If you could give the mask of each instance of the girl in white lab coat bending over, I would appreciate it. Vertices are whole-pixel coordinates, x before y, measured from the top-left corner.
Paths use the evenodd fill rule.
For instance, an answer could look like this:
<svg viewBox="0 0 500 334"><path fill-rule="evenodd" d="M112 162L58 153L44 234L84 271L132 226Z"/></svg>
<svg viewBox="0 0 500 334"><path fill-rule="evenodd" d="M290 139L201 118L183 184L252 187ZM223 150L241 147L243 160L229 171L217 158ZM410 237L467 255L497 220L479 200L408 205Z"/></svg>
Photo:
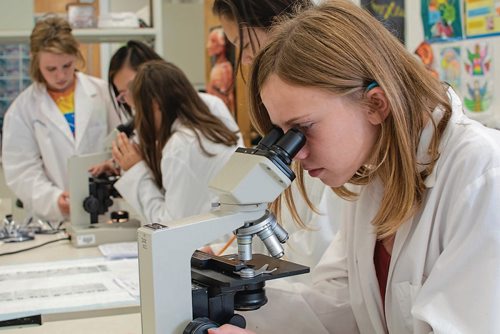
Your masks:
<svg viewBox="0 0 500 334"><path fill-rule="evenodd" d="M83 65L83 59L68 22L61 18L51 17L36 23L30 38L30 50L31 56L30 73L34 83L18 96L6 113L3 131L2 161L7 184L23 203L28 212L50 221L61 221L69 216L68 171L68 158L74 155L98 152L103 150L104 137L119 123L119 119L112 105L107 84L103 81L76 71L77 65Z"/></svg>
<svg viewBox="0 0 500 334"><path fill-rule="evenodd" d="M314 286L309 288L296 284L280 291L268 289L269 302L249 326L260 333L500 333L500 158L500 133L465 117L460 99L451 88L435 79L376 19L348 0L331 0L301 13L295 18L276 27L272 39L255 59L250 81L252 118L262 134L276 124L285 131L294 126L305 133L307 142L295 158L309 174L320 179L345 198L354 200L347 203L339 231L314 272ZM209 333L250 333L244 330L226 325ZM287 306L273 304L274 295L287 294Z"/></svg>
<svg viewBox="0 0 500 334"><path fill-rule="evenodd" d="M235 123L226 125L220 112L228 112L223 102L215 97L207 96L203 99L194 89L185 75L177 66L162 60L149 61L140 66L128 88L135 112L135 128L139 138L139 144L131 143L123 133L119 135L113 145L113 157L124 172L120 179L115 183L115 187L123 197L135 210L143 215L147 223L162 223L197 214L208 212L216 198L208 189L208 183L226 162L236 149L238 138L238 128ZM219 104L225 107L221 111L213 110L213 104Z"/></svg>

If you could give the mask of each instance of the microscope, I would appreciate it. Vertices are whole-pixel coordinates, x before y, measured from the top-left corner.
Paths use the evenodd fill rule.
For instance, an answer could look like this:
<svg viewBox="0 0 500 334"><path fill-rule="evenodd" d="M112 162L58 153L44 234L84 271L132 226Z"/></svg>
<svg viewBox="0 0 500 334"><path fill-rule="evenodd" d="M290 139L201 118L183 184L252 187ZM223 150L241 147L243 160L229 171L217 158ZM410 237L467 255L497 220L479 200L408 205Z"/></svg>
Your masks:
<svg viewBox="0 0 500 334"><path fill-rule="evenodd" d="M275 217L267 210L268 204L274 201L294 180L295 175L289 167L294 156L305 144L305 136L294 128L285 134L279 129L274 129L263 138L256 148L238 148L228 162L210 183L210 188L218 194L220 201L212 212L162 224L148 224L138 229L138 239L142 329L143 334L206 333L207 329L229 323L245 328L245 320L240 314L234 314L234 310L254 310L266 303L264 281L308 272L310 268L278 259L284 254L282 245L288 238L286 231L276 223ZM229 232L233 231L237 238L238 254L220 257L194 250ZM252 238L256 235L263 241L272 257L252 253Z"/></svg>
<svg viewBox="0 0 500 334"><path fill-rule="evenodd" d="M0 241L5 243L18 242L28 241L34 239L34 232L30 230L24 226L22 227L16 224L13 218L13 214L7 214L3 220L3 225L0 231Z"/></svg>
<svg viewBox="0 0 500 334"><path fill-rule="evenodd" d="M95 153L70 157L68 164L69 175L70 209L70 223L67 230L71 237L72 244L76 247L86 247L95 246L105 243L132 241L137 241L137 230L140 226L139 220L130 218L129 213L132 209L120 198L113 185L119 177L105 175L96 177L90 176L88 171L90 167L101 163L111 158L111 145L118 132L124 132L130 137L134 124L130 122L115 129L105 140L105 151L101 153ZM115 204L116 201L127 210L118 210L108 213L108 209Z"/></svg>

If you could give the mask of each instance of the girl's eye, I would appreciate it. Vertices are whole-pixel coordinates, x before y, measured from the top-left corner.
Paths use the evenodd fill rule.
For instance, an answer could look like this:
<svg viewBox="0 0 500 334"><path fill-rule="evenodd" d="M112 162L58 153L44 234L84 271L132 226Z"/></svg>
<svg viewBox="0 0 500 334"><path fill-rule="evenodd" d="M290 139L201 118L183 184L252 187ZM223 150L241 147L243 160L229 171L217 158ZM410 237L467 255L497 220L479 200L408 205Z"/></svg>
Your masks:
<svg viewBox="0 0 500 334"><path fill-rule="evenodd" d="M302 124L298 126L299 130L305 134L306 134L311 131L312 127L313 127L314 123L311 122L309 123Z"/></svg>

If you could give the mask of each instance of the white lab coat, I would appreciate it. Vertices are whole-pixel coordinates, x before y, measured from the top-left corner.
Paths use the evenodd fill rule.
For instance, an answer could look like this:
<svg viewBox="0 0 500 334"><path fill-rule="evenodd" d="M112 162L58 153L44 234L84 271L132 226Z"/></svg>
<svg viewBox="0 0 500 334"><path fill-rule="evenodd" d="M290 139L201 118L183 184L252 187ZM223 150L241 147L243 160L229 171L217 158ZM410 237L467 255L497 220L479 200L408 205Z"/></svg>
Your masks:
<svg viewBox="0 0 500 334"><path fill-rule="evenodd" d="M208 188L209 182L229 159L236 149L236 146L226 146L222 144L216 144L202 136L200 136L204 149L216 156L209 157L201 150L194 132L183 125L180 121L176 120L173 125L173 134L162 150L161 168L162 174L163 189L159 189L154 180L153 174L144 161L139 162L124 173L114 186L133 209L144 217L143 224L156 223L164 223L177 219L208 212L211 208L211 203L216 202L217 198ZM238 127L229 111L223 102L217 97L201 93L200 96L207 105L212 113L221 119L230 130L238 131ZM240 138L238 143L243 143Z"/></svg>
<svg viewBox="0 0 500 334"><path fill-rule="evenodd" d="M500 213L500 132L487 128L465 117L458 97L452 91L453 115L440 144L440 157L432 173L426 180L427 191L422 209L398 230L392 253L387 286L385 311L387 326L384 321L384 313L373 262L373 256L376 239L371 221L379 207L382 189L379 182L363 188L358 202L346 202L344 223L313 274L314 289L300 284L272 287L272 281L268 285L268 305L255 312L244 313L252 328L261 334L281 332L294 333L455 333L500 333ZM422 133L418 155L421 162L427 161L426 150L433 130L430 124ZM439 111L435 110L435 117L439 117Z"/></svg>
<svg viewBox="0 0 500 334"><path fill-rule="evenodd" d="M77 72L75 91L75 137L71 132L68 123L53 100L47 92L44 84L34 83L19 95L6 112L3 129L2 161L7 185L23 203L28 212L50 221L60 221L64 219L57 205L57 200L61 193L69 190L68 160L71 156L102 151L104 139L111 129L119 124L119 117L112 104L106 81Z"/></svg>

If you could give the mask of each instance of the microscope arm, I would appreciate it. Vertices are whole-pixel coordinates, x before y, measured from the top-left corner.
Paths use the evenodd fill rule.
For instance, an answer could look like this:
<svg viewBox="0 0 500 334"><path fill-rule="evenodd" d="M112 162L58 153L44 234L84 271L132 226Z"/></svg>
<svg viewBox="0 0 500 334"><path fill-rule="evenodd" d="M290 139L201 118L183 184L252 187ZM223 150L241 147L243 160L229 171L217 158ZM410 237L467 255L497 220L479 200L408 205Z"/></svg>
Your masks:
<svg viewBox="0 0 500 334"><path fill-rule="evenodd" d="M266 205L256 205L223 207L216 211L175 221L168 225L155 224L145 225L138 230L138 236L140 284L142 312L142 333L182 333L184 329L192 319L191 270L191 257L194 250L241 226L246 222L255 220L265 215Z"/></svg>
<svg viewBox="0 0 500 334"><path fill-rule="evenodd" d="M196 216L162 224L152 224L146 225L138 230L139 265L141 300L142 330L144 334L182 333L193 317L191 273L191 257L194 250L229 232L244 227L246 233L238 237L239 250L238 259L248 261L251 257L251 250L248 246L249 237L256 233L268 245L276 246L286 240L286 232L282 231L268 218L267 205L275 200L291 183L296 176L290 167L293 158L305 143L305 136L296 129L292 128L285 134L279 128L274 128L264 137L256 148L238 148L226 164L210 182L209 187L217 194L222 205L218 210L208 214ZM277 251L276 256L282 255L282 251Z"/></svg>
<svg viewBox="0 0 500 334"><path fill-rule="evenodd" d="M84 200L89 194L89 168L111 158L111 152L103 152L101 153L96 153L72 156L68 161L69 181L70 205L70 218L71 224L77 228L87 228L90 224L90 218L88 213L84 210L83 205Z"/></svg>

